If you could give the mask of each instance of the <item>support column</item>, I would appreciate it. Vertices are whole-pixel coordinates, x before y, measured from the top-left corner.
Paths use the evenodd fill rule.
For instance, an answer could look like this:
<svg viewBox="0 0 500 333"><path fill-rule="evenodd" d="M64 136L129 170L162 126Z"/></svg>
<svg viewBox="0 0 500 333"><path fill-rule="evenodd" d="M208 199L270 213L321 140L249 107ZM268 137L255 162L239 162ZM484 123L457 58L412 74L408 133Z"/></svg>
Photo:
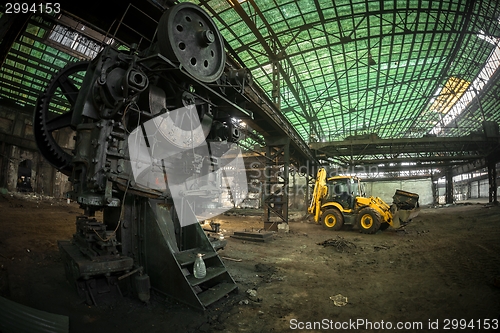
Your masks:
<svg viewBox="0 0 500 333"><path fill-rule="evenodd" d="M309 189L310 185L310 179L312 178L307 171L305 174L306 179L305 194L305 203L307 203L303 206L305 206L305 213L308 214L308 209L310 201L310 193Z"/></svg>
<svg viewBox="0 0 500 333"><path fill-rule="evenodd" d="M446 200L445 204L452 204L454 200L453 191L453 176L451 168L446 171L446 195L445 193Z"/></svg>
<svg viewBox="0 0 500 333"><path fill-rule="evenodd" d="M488 158L488 171L489 193L489 202L492 203L498 203L497 196L497 183L496 178L497 180L496 164L494 159L490 158L489 160Z"/></svg>
<svg viewBox="0 0 500 333"><path fill-rule="evenodd" d="M291 200L290 207L297 209L297 190L296 177L297 173L296 169L292 166L291 169L289 166L289 171L291 175L292 179L292 185L291 187L293 192L289 193L289 200Z"/></svg>
<svg viewBox="0 0 500 333"><path fill-rule="evenodd" d="M433 205L438 205L439 203L439 196L438 179L433 174L431 177L431 188L433 199Z"/></svg>
<svg viewBox="0 0 500 333"><path fill-rule="evenodd" d="M7 181L8 161L8 154L7 152L8 150L4 141L1 143L0 152L0 188L6 188L7 186Z"/></svg>
<svg viewBox="0 0 500 333"><path fill-rule="evenodd" d="M277 231L279 223L288 223L289 166L289 155L290 137L282 137L277 139L266 139L266 166L264 172L264 228L266 231L271 230Z"/></svg>

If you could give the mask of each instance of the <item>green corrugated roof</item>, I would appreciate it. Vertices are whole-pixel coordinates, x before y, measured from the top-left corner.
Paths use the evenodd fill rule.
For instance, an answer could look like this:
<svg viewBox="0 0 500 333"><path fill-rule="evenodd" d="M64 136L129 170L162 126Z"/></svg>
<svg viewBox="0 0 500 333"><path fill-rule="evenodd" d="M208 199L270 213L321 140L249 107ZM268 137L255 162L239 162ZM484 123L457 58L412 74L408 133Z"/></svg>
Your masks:
<svg viewBox="0 0 500 333"><path fill-rule="evenodd" d="M279 70L281 111L294 126L304 140L338 140L354 134L376 133L381 137L419 137L431 133L442 135L465 135L481 126L482 119L500 122L499 80L491 80L478 93L481 97L479 104L475 98L457 117L449 117L451 105L438 112L431 107L434 100L444 93L443 87L449 79L455 77L470 82L470 90L478 86L478 76L485 65L497 64L491 56L495 49L500 55L498 43L500 36L500 4L495 1L483 0L470 1L460 0L427 1L407 0L376 1L368 0L303 0L299 1L275 0L192 0L204 8L214 19L224 37L246 67L250 69L256 82L272 99L273 83L273 63ZM33 105L39 91L46 86L51 75L68 62L78 59L46 43L46 32L53 24L36 16L21 37L14 45L0 71L0 96L14 100L23 105Z"/></svg>
<svg viewBox="0 0 500 333"><path fill-rule="evenodd" d="M46 28L51 25L39 17L35 17L29 22L25 31L13 45L3 65L0 69L0 96L13 100L22 106L34 106L39 93L47 86L53 74L70 62L78 60L77 58L46 44L44 39L47 32ZM64 110L66 106L62 105L58 108Z"/></svg>
<svg viewBox="0 0 500 333"><path fill-rule="evenodd" d="M499 29L500 6L496 2L476 1L470 7L465 0L423 1L317 0L286 1L252 0L211 0L196 2L212 14L224 37L246 66L250 68L256 82L271 96L273 85L271 62L278 57L281 68L280 87L282 112L307 142L313 135L318 140L337 140L353 134L376 133L381 137L419 137L432 131L445 114L429 109L433 100L450 77L456 77L473 82L496 46L477 36L481 30L500 38ZM448 129L444 134L465 135L474 127L479 128L482 119L477 112L469 121L461 121L462 127ZM483 105L491 105L492 119L498 121L498 102L483 101ZM266 53L266 48L273 50L273 54ZM257 36L263 36L265 45Z"/></svg>

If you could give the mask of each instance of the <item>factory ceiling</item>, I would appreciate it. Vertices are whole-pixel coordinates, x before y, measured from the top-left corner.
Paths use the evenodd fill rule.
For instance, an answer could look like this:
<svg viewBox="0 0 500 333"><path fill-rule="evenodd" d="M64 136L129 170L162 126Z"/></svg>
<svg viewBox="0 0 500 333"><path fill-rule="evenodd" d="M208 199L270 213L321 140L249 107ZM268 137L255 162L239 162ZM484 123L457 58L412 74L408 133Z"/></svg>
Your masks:
<svg viewBox="0 0 500 333"><path fill-rule="evenodd" d="M499 31L500 4L495 1L446 0L442 1L381 1L359 0L257 1L218 0L199 2L213 15L229 45L251 70L257 82L268 92L273 92L273 81L279 80L281 110L305 140L330 141L361 133L377 133L381 138L418 137L428 134L461 136L479 128L483 119L499 121L498 82L489 79L500 64ZM473 97L480 95L481 106ZM279 71L273 78L273 68Z"/></svg>
<svg viewBox="0 0 500 333"><path fill-rule="evenodd" d="M227 50L232 57L250 69L255 82L276 104L305 142L316 142L342 140L354 135L375 133L380 138L419 138L430 135L445 136L463 136L482 128L483 120L500 122L500 84L498 79L500 62L500 3L488 0L445 0L439 1L303 0L299 1L273 0L196 0L214 19L227 43ZM166 2L150 1L107 1L106 7L114 10L103 10L100 1L90 0L83 6L76 2L61 3L61 15L33 15L19 37L10 47L0 71L0 96L3 101L13 101L19 105L32 108L39 92L45 87L53 73L70 61L93 58L104 42L125 46L133 41L146 48L154 37L156 23Z"/></svg>

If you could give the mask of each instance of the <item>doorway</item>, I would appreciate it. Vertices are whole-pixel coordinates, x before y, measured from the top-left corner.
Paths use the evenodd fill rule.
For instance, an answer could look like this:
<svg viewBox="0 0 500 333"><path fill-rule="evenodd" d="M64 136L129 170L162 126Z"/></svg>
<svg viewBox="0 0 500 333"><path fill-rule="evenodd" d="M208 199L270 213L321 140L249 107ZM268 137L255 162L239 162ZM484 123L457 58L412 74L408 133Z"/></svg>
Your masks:
<svg viewBox="0 0 500 333"><path fill-rule="evenodd" d="M32 161L28 159L21 161L18 166L17 189L20 192L32 192L33 190L31 183L32 169Z"/></svg>

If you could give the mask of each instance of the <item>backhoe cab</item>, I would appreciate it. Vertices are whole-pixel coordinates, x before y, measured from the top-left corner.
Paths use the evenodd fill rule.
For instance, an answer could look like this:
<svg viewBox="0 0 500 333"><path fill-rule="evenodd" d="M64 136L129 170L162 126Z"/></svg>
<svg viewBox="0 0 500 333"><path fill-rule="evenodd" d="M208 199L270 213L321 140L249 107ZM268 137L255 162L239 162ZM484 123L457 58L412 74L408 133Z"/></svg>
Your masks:
<svg viewBox="0 0 500 333"><path fill-rule="evenodd" d="M344 224L355 224L361 232L371 234L388 227L399 228L407 223L419 213L418 194L397 190L393 198L393 204L389 205L378 197L366 197L365 187L359 178L351 176L336 176L328 178L325 168L320 168L318 172L311 202L307 212L313 215L315 223L322 223L327 229L340 230Z"/></svg>

